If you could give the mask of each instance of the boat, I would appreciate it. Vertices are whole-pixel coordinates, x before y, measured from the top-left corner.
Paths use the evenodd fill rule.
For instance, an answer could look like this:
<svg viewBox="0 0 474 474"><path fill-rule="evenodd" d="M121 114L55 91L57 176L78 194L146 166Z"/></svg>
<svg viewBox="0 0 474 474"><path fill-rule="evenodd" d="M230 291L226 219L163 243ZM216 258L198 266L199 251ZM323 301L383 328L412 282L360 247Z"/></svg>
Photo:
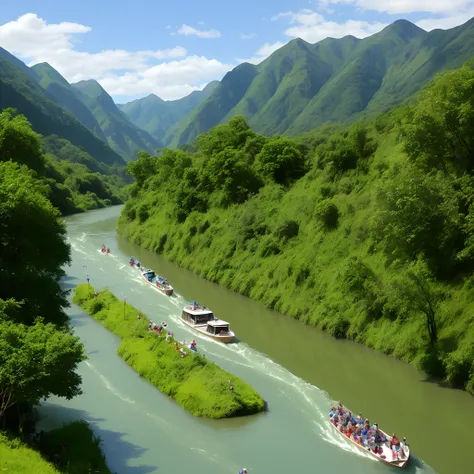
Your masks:
<svg viewBox="0 0 474 474"><path fill-rule="evenodd" d="M185 324L213 340L225 343L231 343L234 337L234 333L230 330L230 324L226 321L215 318L213 312L207 308L199 305L196 301L182 309L181 319Z"/></svg>
<svg viewBox="0 0 474 474"><path fill-rule="evenodd" d="M329 423L335 431L345 439L384 464L396 468L405 468L409 461L410 457L410 450L405 438L404 439L403 446L398 443L399 449L395 454L392 450L391 443L393 438L382 430L378 429L381 435L386 438L386 441L374 444L373 447L378 446L379 450L377 453L367 447L363 444L360 444L351 437L340 431L340 430L335 424L330 414L329 419ZM339 412L341 408L345 414L351 411L339 404L337 408Z"/></svg>
<svg viewBox="0 0 474 474"><path fill-rule="evenodd" d="M142 279L146 282L166 295L171 296L173 293L173 287L168 283L167 279L158 275L152 270L149 270L142 272Z"/></svg>

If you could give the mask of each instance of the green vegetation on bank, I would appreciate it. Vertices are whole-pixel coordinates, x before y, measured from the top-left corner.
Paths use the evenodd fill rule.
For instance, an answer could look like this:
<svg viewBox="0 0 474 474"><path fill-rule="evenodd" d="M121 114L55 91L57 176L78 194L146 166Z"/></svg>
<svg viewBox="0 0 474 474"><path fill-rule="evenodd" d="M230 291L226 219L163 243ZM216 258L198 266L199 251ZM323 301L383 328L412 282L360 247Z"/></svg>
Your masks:
<svg viewBox="0 0 474 474"><path fill-rule="evenodd" d="M39 452L29 447L17 439L10 439L0 433L0 469L9 474L57 474L60 472L51 464L43 458Z"/></svg>
<svg viewBox="0 0 474 474"><path fill-rule="evenodd" d="M29 435L35 431L33 407L52 395L69 399L81 394L81 377L76 371L79 364L86 358L83 346L78 337L71 333L64 308L68 305L66 298L67 292L61 289L59 281L64 274L62 267L70 262L70 248L66 241L66 228L59 212L47 198L47 188L40 176L48 165L41 152L40 142L23 116L14 116L8 110L0 114L0 310L0 426L3 431L0 435L0 470L15 474L42 474L62 472L82 474L88 472L108 473L98 441L86 424L78 422L41 435L39 442L30 442L32 450L20 440L31 439ZM42 459L39 453L55 463L56 468Z"/></svg>
<svg viewBox="0 0 474 474"><path fill-rule="evenodd" d="M336 337L349 338L409 362L414 362L430 375L474 394L474 167L471 156L474 145L474 71L469 63L461 69L444 74L418 96L417 103L377 117L373 122L342 128L328 126L300 138L263 137L250 130L243 117L236 117L198 137L194 152L165 150L157 157L143 155L128 167L136 182L117 225L120 234L141 246L160 253L180 265L303 322L324 329Z"/></svg>
<svg viewBox="0 0 474 474"><path fill-rule="evenodd" d="M308 131L328 122L352 122L361 115L372 116L400 104L421 88L435 73L459 67L474 54L474 37L473 20L455 28L443 31L438 29L428 32L405 20L398 20L377 33L361 40L349 35L339 39L330 38L311 44L299 39L294 39L279 49L258 65L244 63L229 72L212 92L210 96L168 129L164 139L164 145L175 148L180 144L192 144L197 136L235 116L244 116L253 130L264 135L279 133L294 135Z"/></svg>
<svg viewBox="0 0 474 474"><path fill-rule="evenodd" d="M44 433L39 440L29 445L22 442L17 438L13 438L0 433L0 470L4 470L9 474L55 474L59 473L76 474L94 473L101 474L107 474L111 472L106 465L104 456L101 451L99 438L96 437L86 422L78 421L69 424L57 429Z"/></svg>
<svg viewBox="0 0 474 474"><path fill-rule="evenodd" d="M44 185L44 192L54 205L64 214L70 214L115 204L121 204L126 196L124 188L126 182L125 169L120 170L120 165L108 166L93 159L89 154L73 145L69 142L54 135L50 135L41 141L41 137L33 130L28 120L13 109L5 109L0 114L0 161L5 162L10 160L27 166L41 181Z"/></svg>
<svg viewBox="0 0 474 474"><path fill-rule="evenodd" d="M264 401L252 387L196 353L192 353L186 348L187 355L183 358L175 348L175 341L166 342L164 333L160 337L154 332L148 331L148 319L144 317L138 320L137 316L138 310L127 303L119 300L107 289L94 296L95 292L93 288L85 283L75 287L73 302L77 304L109 330L121 337L122 341L117 351L119 356L149 382L166 395L174 399L185 409L195 416L210 418L227 418L252 414L264 411L265 407ZM229 380L234 389L230 390Z"/></svg>

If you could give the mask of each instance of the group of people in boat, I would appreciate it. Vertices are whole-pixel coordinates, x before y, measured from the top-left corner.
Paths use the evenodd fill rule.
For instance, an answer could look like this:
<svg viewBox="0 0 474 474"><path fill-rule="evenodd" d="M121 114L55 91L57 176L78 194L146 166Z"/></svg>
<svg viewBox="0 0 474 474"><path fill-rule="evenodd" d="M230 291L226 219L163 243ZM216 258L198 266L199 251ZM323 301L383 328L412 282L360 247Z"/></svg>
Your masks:
<svg viewBox="0 0 474 474"><path fill-rule="evenodd" d="M129 265L133 267L135 266L136 267L140 269L141 267L141 265L139 261L136 261L134 257L132 256L129 261Z"/></svg>
<svg viewBox="0 0 474 474"><path fill-rule="evenodd" d="M110 254L110 249L105 246L105 244L102 244L101 247L101 252L103 253Z"/></svg>
<svg viewBox="0 0 474 474"><path fill-rule="evenodd" d="M348 410L344 408L342 404L338 401L338 405L330 407L329 417L330 421L339 431L358 444L364 447L368 450L384 459L385 459L383 445L390 449L393 458L386 461L402 460L406 458L405 448L408 446L405 436L401 443L394 432L390 437L380 430L377 423L370 424L369 419L365 419L361 414L355 416Z"/></svg>

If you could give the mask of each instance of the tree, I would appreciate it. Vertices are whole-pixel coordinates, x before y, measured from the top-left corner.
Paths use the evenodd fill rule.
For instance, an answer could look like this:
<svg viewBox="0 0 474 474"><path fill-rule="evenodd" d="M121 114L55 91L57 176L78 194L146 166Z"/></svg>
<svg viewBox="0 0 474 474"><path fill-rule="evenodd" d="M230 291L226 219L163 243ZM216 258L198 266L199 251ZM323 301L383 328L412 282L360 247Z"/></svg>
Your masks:
<svg viewBox="0 0 474 474"><path fill-rule="evenodd" d="M264 144L261 151L256 157L257 167L263 174L269 176L277 183L285 186L289 186L296 180L302 177L307 172L305 158L294 141L286 137L277 136L270 139Z"/></svg>
<svg viewBox="0 0 474 474"><path fill-rule="evenodd" d="M472 158L474 151L474 69L466 65L460 69L447 72L436 79L432 86L423 91L415 106L407 111L402 128L405 138L405 149L410 158L428 169L434 168L443 169L453 168L459 172L474 169Z"/></svg>
<svg viewBox="0 0 474 474"><path fill-rule="evenodd" d="M229 147L239 150L243 148L248 140L253 138L257 135L251 130L243 116L235 116L226 124L221 124L214 127L208 132L197 137L198 148L207 156L211 156L224 150Z"/></svg>
<svg viewBox="0 0 474 474"><path fill-rule="evenodd" d="M44 169L44 159L41 147L40 136L32 130L31 125L25 116L16 114L18 113L13 109L9 108L3 111L0 115L0 161L7 161L11 160L26 165L37 172L42 173Z"/></svg>
<svg viewBox="0 0 474 474"><path fill-rule="evenodd" d="M156 157L152 157L147 151L141 151L137 153L137 159L127 163L127 169L130 174L136 181L138 187L142 187L147 178L151 177L155 172L155 167Z"/></svg>
<svg viewBox="0 0 474 474"><path fill-rule="evenodd" d="M27 326L4 320L0 319L0 419L8 409L16 404L25 403L34 405L39 403L41 399L53 395L70 399L82 393L80 388L81 378L76 371L78 364L86 359L83 346L78 337L74 336L67 332L59 330L52 324L48 324L38 321L31 326Z"/></svg>
<svg viewBox="0 0 474 474"><path fill-rule="evenodd" d="M376 242L380 243L387 257L391 261L399 259L403 261L414 260L420 254L424 254L434 269L439 272L451 270L455 263L456 255L463 244L463 239L459 217L457 197L452 188L448 179L443 174L427 175L414 166L406 166L401 169L395 168L385 175L385 179L376 191L376 210L372 222L372 234Z"/></svg>
<svg viewBox="0 0 474 474"><path fill-rule="evenodd" d="M226 149L214 155L206 162L205 169L214 188L222 190L223 195L222 204L227 205L233 203L242 203L247 199L249 195L258 191L263 184L254 171L246 161L244 154L231 148Z"/></svg>
<svg viewBox="0 0 474 474"><path fill-rule="evenodd" d="M66 241L66 227L58 211L45 196L45 187L33 177L26 167L10 162L0 164L0 299L13 298L18 301L23 301L23 305L17 314L19 321L30 325L37 316L42 316L47 322L65 323L67 318L62 308L68 305L65 296L59 285L59 279L63 274L62 266L70 262L70 248Z"/></svg>
<svg viewBox="0 0 474 474"><path fill-rule="evenodd" d="M407 268L395 281L394 289L396 290L397 298L400 303L400 309L402 312L407 310L424 315L430 344L431 348L434 348L438 340L437 321L436 315L440 303L445 297L440 285L435 280L426 261L421 255L416 261L410 263Z"/></svg>

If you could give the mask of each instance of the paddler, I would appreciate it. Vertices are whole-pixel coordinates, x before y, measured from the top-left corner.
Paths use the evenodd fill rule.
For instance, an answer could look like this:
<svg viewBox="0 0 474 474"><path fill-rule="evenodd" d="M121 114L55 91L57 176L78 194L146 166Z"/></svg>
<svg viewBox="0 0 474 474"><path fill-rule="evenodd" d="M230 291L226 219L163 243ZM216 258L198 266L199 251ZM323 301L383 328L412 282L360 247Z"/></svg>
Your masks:
<svg viewBox="0 0 474 474"><path fill-rule="evenodd" d="M244 468L240 470L238 474L247 474L247 472L248 472L246 468Z"/></svg>

